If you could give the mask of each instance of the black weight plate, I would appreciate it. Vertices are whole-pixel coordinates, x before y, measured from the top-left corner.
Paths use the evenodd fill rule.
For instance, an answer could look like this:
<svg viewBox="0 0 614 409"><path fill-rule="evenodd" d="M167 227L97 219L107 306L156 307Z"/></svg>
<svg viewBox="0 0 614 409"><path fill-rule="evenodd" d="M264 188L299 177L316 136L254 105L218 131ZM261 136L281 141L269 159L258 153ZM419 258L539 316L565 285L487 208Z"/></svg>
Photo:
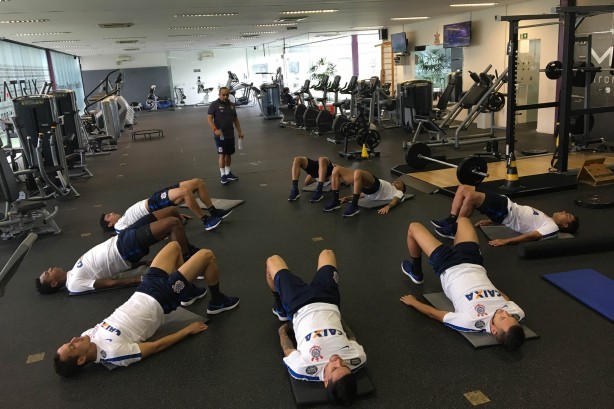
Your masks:
<svg viewBox="0 0 614 409"><path fill-rule="evenodd" d="M406 163L411 167L415 169L421 169L427 166L429 162L428 160L418 156L421 155L426 157L430 157L431 151L428 145L421 143L413 143L406 153Z"/></svg>
<svg viewBox="0 0 614 409"><path fill-rule="evenodd" d="M562 63L559 61L550 61L546 66L545 71L546 77L553 80L556 79L560 78L562 74Z"/></svg>
<svg viewBox="0 0 614 409"><path fill-rule="evenodd" d="M470 156L461 161L457 169L457 178L461 184L470 185L476 185L480 183L485 177L477 174L472 171L478 171L486 174L488 169L486 161L482 158L478 156Z"/></svg>
<svg viewBox="0 0 614 409"><path fill-rule="evenodd" d="M367 133L366 139L365 143L370 150L372 150L376 148L380 143L381 139L381 137L378 131L374 130L369 130Z"/></svg>
<svg viewBox="0 0 614 409"><path fill-rule="evenodd" d="M362 147L362 145L366 143L367 138L369 130L365 128L360 128L356 134L356 141L359 146Z"/></svg>
<svg viewBox="0 0 614 409"><path fill-rule="evenodd" d="M581 207L595 209L601 209L610 208L614 207L614 197L606 195L594 194L588 194L575 199L575 204Z"/></svg>

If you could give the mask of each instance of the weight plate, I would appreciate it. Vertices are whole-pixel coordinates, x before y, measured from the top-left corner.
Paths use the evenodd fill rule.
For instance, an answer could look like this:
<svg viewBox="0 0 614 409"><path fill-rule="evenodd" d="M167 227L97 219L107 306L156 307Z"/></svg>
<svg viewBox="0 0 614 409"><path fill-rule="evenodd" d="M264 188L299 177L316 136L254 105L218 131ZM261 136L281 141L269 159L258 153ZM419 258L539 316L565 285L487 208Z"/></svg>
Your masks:
<svg viewBox="0 0 614 409"><path fill-rule="evenodd" d="M484 178L484 176L474 173L475 170L482 173L487 173L488 170L486 161L482 158L478 156L470 156L461 161L457 169L457 178L461 184L470 185L476 185L480 183Z"/></svg>
<svg viewBox="0 0 614 409"><path fill-rule="evenodd" d="M422 157L430 157L431 151L428 145L421 143L414 143L408 150L406 154L406 163L411 167L415 169L421 169L427 166L429 160ZM419 155L424 156L420 157Z"/></svg>
<svg viewBox="0 0 614 409"><path fill-rule="evenodd" d="M575 199L575 204L581 207L595 209L602 209L614 207L614 197L606 195L594 194L588 194Z"/></svg>
<svg viewBox="0 0 614 409"><path fill-rule="evenodd" d="M381 139L381 137L378 131L374 130L369 130L367 133L366 140L365 142L367 147L371 150L375 149L380 143Z"/></svg>

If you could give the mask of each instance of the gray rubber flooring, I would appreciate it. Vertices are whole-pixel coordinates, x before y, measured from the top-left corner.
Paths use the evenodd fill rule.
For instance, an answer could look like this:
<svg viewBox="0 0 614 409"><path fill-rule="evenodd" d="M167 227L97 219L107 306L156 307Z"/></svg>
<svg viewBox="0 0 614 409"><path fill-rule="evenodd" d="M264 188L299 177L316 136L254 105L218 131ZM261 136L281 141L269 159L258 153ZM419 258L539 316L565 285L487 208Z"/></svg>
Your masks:
<svg viewBox="0 0 614 409"><path fill-rule="evenodd" d="M315 270L318 252L328 247L336 252L341 280L342 314L367 352L369 376L378 391L355 405L362 408L471 408L464 394L480 390L490 401L484 408L609 408L613 401L614 335L612 323L547 283L541 274L591 267L612 278L612 252L532 261L517 259L515 247L491 248L480 234L485 264L494 283L525 310L527 325L542 337L527 342L519 353L510 353L497 346L476 351L462 336L400 303L400 295L439 292L442 287L425 262L425 285L416 286L400 272L401 261L407 257L406 236L408 223L447 216L451 198L412 190L416 196L384 217L367 208L351 219L343 219L341 212L323 213L324 201L311 205L306 191L296 203L288 203L291 157L327 155L344 165L365 167L380 177L390 179L390 168L405 161L401 142L412 137L398 128L382 131L381 157L353 163L336 155L341 146L292 128L279 128L277 121L262 120L256 108L245 107L238 110L245 134L244 149L234 156L232 170L241 179L226 186L220 185L216 153L203 108L186 107L180 110L140 113L134 130L163 128L165 138L131 140L129 130L120 138L118 151L89 159L93 178L73 182L81 196L72 201L52 203L59 205L60 236L41 236L0 300L0 326L2 330L0 408L184 408L289 408L295 406L278 341L279 322L271 312L272 297L263 277L266 257L279 253L296 273L308 280ZM107 238L97 225L100 213L111 210L120 211L165 185L192 177L204 178L213 197L246 200L215 230L207 233L195 219L185 226L192 244L214 250L221 270L222 292L242 297L238 309L213 317L208 330L140 363L111 372L95 364L77 379L63 380L54 374L51 361L58 346L96 324L131 295L132 288L70 298L65 292L43 297L35 291L33 279L49 266L71 268L81 254ZM583 185L576 190L522 198L522 203L530 204L550 213L564 208L576 212L583 222L577 238L609 231L614 211L577 208L572 202L577 195L594 192L614 194L612 185L596 189ZM552 137L523 130L516 148L552 147ZM445 150L449 157L460 157L482 148L478 145ZM19 242L0 242L0 257L5 261ZM204 316L208 297L189 308ZM27 364L30 355L44 354L43 359Z"/></svg>

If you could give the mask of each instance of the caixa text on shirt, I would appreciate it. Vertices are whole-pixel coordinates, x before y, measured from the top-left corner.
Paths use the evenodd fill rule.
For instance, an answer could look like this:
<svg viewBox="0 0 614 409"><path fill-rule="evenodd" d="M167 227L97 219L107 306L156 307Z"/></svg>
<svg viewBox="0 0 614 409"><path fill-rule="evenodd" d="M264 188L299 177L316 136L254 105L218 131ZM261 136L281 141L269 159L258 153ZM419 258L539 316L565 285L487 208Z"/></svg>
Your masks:
<svg viewBox="0 0 614 409"><path fill-rule="evenodd" d="M472 301L474 299L492 298L497 297L501 297L501 293L499 291L495 290L477 290L466 294L465 295L468 301Z"/></svg>
<svg viewBox="0 0 614 409"><path fill-rule="evenodd" d="M112 333L114 333L118 336L122 335L121 334L121 331L118 329L110 325L104 321L100 327Z"/></svg>
<svg viewBox="0 0 614 409"><path fill-rule="evenodd" d="M313 338L324 337L328 336L343 335L343 332L339 330L335 329L319 329L321 330L316 330L310 333L305 336L305 341L309 341Z"/></svg>

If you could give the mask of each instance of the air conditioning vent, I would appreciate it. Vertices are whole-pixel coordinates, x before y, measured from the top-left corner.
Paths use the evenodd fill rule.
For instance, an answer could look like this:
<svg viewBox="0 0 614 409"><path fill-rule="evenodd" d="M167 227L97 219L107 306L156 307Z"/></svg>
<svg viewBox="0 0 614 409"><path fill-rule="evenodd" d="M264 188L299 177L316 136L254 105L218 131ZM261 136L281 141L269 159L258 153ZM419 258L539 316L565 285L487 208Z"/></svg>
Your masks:
<svg viewBox="0 0 614 409"><path fill-rule="evenodd" d="M246 35L242 35L239 37L244 38L257 38L260 36L257 34L244 34Z"/></svg>
<svg viewBox="0 0 614 409"><path fill-rule="evenodd" d="M298 28L295 26L290 26L285 28L287 29L285 30L295 30Z"/></svg>
<svg viewBox="0 0 614 409"><path fill-rule="evenodd" d="M136 47L134 48L123 48L124 51L136 51L141 49L137 47Z"/></svg>
<svg viewBox="0 0 614 409"><path fill-rule="evenodd" d="M134 25L134 23L100 23L98 24L97 24L99 28L126 28L130 27Z"/></svg>
<svg viewBox="0 0 614 409"><path fill-rule="evenodd" d="M118 40L114 42L117 44L134 44L138 42L138 40Z"/></svg>

